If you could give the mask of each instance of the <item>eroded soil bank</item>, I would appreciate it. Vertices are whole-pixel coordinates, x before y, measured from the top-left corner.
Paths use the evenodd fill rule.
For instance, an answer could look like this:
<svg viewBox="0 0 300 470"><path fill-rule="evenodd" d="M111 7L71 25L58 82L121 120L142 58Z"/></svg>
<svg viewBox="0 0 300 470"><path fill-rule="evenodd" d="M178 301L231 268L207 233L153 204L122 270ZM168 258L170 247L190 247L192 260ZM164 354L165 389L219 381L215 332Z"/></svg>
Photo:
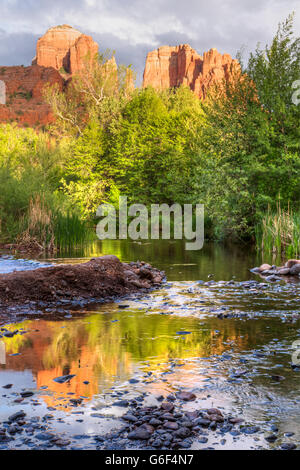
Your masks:
<svg viewBox="0 0 300 470"><path fill-rule="evenodd" d="M59 302L71 303L92 302L112 299L122 297L128 294L140 291L144 291L160 285L165 277L164 273L143 262L129 263L121 263L117 256L110 255L91 259L88 263L78 264L67 264L41 268L30 271L22 271L5 274L0 274L0 307L21 306L26 304L38 302L44 306Z"/></svg>

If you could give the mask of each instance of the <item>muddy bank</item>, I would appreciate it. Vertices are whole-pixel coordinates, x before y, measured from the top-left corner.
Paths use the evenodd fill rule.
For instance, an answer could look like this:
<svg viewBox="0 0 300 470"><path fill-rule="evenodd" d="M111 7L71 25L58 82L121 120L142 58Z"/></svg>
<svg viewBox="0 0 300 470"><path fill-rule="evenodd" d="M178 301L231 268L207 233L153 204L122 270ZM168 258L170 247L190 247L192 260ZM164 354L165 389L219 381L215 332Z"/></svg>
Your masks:
<svg viewBox="0 0 300 470"><path fill-rule="evenodd" d="M164 273L143 262L126 264L121 262L116 256L105 256L95 258L86 263L71 265L57 265L29 271L22 271L5 274L0 274L0 304L2 308L14 306L20 306L37 302L46 305L52 305L58 302L70 303L74 304L84 302L109 300L132 293L150 289L160 285L165 277Z"/></svg>

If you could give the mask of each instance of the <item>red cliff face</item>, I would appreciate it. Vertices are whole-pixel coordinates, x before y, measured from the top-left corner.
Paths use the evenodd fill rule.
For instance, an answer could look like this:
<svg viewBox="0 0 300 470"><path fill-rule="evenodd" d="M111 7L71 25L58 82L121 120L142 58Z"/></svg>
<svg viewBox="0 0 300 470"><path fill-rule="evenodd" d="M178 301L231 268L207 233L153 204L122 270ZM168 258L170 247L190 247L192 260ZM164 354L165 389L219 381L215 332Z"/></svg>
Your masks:
<svg viewBox="0 0 300 470"><path fill-rule="evenodd" d="M61 90L70 77L84 68L86 60L93 61L98 50L98 46L91 37L87 36L67 25L63 25L49 29L37 42L36 56L32 62L32 66L28 67L17 66L13 67L0 67L0 80L4 81L6 88L6 104L0 104L0 122L11 122L15 121L22 125L28 125L32 127L38 127L51 123L54 118L50 108L43 100L42 91L46 83L51 85L58 83Z"/></svg>
<svg viewBox="0 0 300 470"><path fill-rule="evenodd" d="M68 25L64 25L51 28L37 41L36 56L33 60L33 64L40 65L46 67L52 67L64 74L73 74L83 69L85 59L93 60L98 51L98 45L93 41L92 37L85 35Z"/></svg>
<svg viewBox="0 0 300 470"><path fill-rule="evenodd" d="M181 45L173 47L164 46L148 53L145 66L143 87L152 86L156 89L165 89L171 87L176 87L182 84L189 86L194 93L202 99L205 98L207 90L213 83L222 81L223 79L229 80L233 70L239 68L238 61L231 58L229 54L221 55L216 49L212 49L208 52L204 53L203 57L188 45Z"/></svg>
<svg viewBox="0 0 300 470"><path fill-rule="evenodd" d="M6 104L0 105L0 122L5 122L16 121L23 125L28 125L32 127L37 127L48 124L54 119L50 108L43 100L43 89L45 85L49 83L53 84L57 83L62 90L64 81L60 75L55 69L43 67L35 65L36 66L24 67L20 66L12 67L0 67L0 79L5 83L6 91Z"/></svg>

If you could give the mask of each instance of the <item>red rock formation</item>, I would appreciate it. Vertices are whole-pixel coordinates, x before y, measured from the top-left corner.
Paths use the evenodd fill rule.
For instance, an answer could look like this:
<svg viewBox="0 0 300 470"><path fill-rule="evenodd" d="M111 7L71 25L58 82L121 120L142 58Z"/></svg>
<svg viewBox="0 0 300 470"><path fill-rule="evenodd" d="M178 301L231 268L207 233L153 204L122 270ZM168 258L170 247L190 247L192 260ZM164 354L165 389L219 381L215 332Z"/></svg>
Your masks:
<svg viewBox="0 0 300 470"><path fill-rule="evenodd" d="M67 25L63 25L49 29L37 42L36 57L32 60L32 67L0 67L0 80L4 80L6 87L6 105L0 105L0 122L6 122L15 121L22 125L37 127L48 124L54 120L50 107L43 101L42 90L45 84L58 84L62 90L66 79L84 68L85 60L93 61L98 50L98 46L91 37L87 36Z"/></svg>
<svg viewBox="0 0 300 470"><path fill-rule="evenodd" d="M73 74L78 73L79 71L84 69L85 65L85 61L87 61L91 64L95 57L98 52L98 46L93 40L90 36L85 35L81 35L70 49L70 73Z"/></svg>
<svg viewBox="0 0 300 470"><path fill-rule="evenodd" d="M54 68L62 73L73 74L83 69L86 56L89 60L93 60L98 51L98 45L93 41L92 37L85 35L68 25L64 25L51 28L37 41L36 56L33 60L33 64Z"/></svg>
<svg viewBox="0 0 300 470"><path fill-rule="evenodd" d="M145 66L143 87L152 86L156 89L165 89L171 87L176 87L182 84L189 86L199 98L205 98L207 90L213 83L218 82L224 79L229 80L233 70L239 67L238 61L231 58L229 54L222 55L215 49L205 52L203 57L188 45L181 45L173 47L164 46L148 53Z"/></svg>
<svg viewBox="0 0 300 470"><path fill-rule="evenodd" d="M0 80L4 81L6 88L6 105L0 105L0 122L16 121L23 125L28 125L32 127L37 127L48 124L54 119L50 108L43 100L43 89L46 84L53 84L57 83L61 90L63 87L63 80L59 73L54 68L48 68L35 65L36 66L24 67L20 66L12 67L0 67Z"/></svg>

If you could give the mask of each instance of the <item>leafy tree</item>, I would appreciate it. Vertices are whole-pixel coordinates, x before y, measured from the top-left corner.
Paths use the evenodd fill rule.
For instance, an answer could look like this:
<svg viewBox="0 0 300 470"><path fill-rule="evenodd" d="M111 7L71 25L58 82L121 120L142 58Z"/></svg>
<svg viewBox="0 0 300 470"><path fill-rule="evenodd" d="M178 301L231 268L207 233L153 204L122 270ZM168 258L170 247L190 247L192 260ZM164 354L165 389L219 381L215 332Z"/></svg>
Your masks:
<svg viewBox="0 0 300 470"><path fill-rule="evenodd" d="M61 91L57 85L48 87L45 91L45 98L51 107L56 118L56 122L55 129L59 131L59 134L66 133L72 135L81 135L86 125L92 120L98 120L100 125L103 127L110 125L119 115L122 104L128 100L132 91L134 78L134 74L130 67L126 67L122 65L117 66L114 56L108 51L104 54L99 54L94 58L86 57L84 63L84 68L70 79L65 90Z"/></svg>
<svg viewBox="0 0 300 470"><path fill-rule="evenodd" d="M287 21L281 24L271 46L262 51L258 48L251 56L246 74L235 73L231 81L220 85L210 92L209 97L202 105L206 117L201 144L202 161L199 170L201 177L196 185L206 205L218 234L223 236L248 237L254 235L254 226L269 206L275 206L279 198L283 204L299 201L300 192L299 183L300 170L299 147L299 108L292 103L292 84L299 72L299 39L292 39L292 27L293 17L289 17Z"/></svg>
<svg viewBox="0 0 300 470"><path fill-rule="evenodd" d="M195 162L195 145L202 119L200 105L189 89L181 89L161 94L150 88L137 92L131 101L125 106L119 132L113 137L110 148L110 159L112 156L112 175L121 191L129 195L133 200L146 203L160 203L187 202L191 197L191 181L194 176Z"/></svg>

